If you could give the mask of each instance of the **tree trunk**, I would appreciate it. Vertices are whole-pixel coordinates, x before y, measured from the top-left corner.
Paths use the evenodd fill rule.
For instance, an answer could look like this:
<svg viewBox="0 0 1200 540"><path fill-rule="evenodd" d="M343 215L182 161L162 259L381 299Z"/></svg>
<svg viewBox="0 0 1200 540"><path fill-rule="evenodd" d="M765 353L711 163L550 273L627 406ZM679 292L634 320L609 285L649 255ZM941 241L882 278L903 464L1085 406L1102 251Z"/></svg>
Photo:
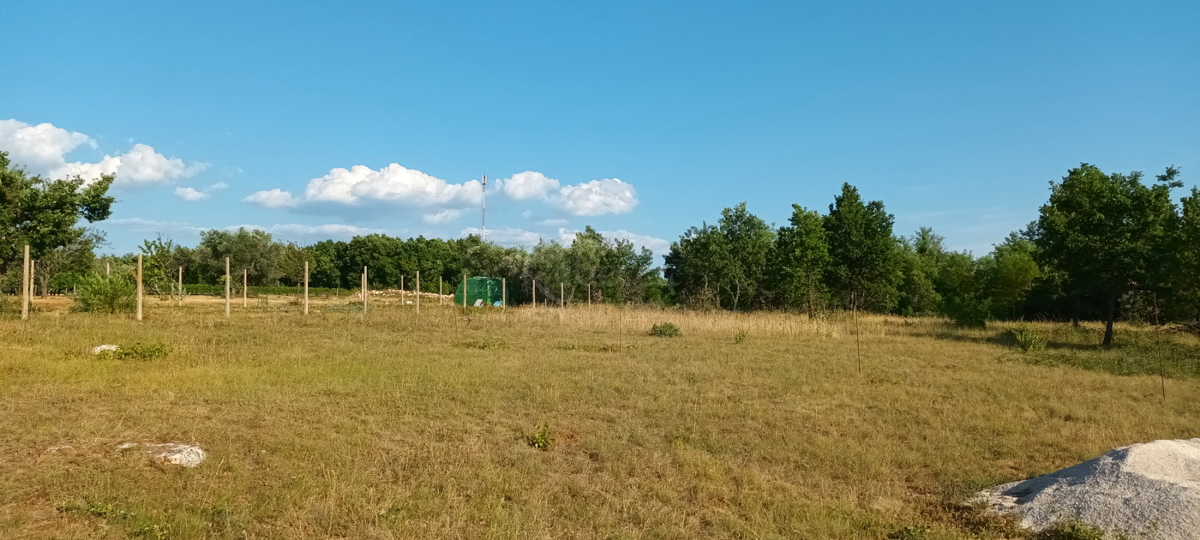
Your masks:
<svg viewBox="0 0 1200 540"><path fill-rule="evenodd" d="M1113 340L1113 327L1115 316L1115 309L1116 299L1115 295L1110 295L1107 304L1107 313L1105 333L1102 345L1105 347L1111 347Z"/></svg>

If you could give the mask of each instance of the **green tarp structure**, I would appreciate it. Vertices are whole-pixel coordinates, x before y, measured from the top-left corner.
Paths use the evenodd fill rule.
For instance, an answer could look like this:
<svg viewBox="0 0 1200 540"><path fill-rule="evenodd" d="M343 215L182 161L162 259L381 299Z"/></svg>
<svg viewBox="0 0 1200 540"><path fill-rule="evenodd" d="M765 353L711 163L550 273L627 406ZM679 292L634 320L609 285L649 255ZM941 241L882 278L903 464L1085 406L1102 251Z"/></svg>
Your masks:
<svg viewBox="0 0 1200 540"><path fill-rule="evenodd" d="M473 277L466 280L467 291L467 306L474 306L478 300L483 300L481 306L493 306L498 302L502 302L502 283L500 279L485 277ZM463 282L457 283L454 299L454 303L459 306L463 305Z"/></svg>

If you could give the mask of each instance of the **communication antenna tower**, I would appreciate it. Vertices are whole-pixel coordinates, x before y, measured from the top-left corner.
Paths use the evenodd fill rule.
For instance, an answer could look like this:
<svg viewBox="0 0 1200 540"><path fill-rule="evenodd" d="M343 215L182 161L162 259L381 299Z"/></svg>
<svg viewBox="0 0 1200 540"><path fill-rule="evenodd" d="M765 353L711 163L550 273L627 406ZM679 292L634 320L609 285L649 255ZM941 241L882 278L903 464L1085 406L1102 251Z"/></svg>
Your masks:
<svg viewBox="0 0 1200 540"><path fill-rule="evenodd" d="M486 239L486 196L487 176L482 174L482 202L481 225L482 237Z"/></svg>

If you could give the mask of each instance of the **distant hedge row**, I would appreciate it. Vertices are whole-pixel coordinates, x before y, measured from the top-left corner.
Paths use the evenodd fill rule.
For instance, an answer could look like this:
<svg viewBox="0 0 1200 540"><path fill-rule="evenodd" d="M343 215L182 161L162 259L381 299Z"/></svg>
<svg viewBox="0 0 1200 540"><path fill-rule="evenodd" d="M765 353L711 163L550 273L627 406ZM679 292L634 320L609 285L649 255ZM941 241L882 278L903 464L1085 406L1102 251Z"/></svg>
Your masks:
<svg viewBox="0 0 1200 540"><path fill-rule="evenodd" d="M248 291L249 296L266 295L299 295L303 293L303 289L299 287L285 286L249 286ZM224 286L219 284L184 284L184 290L190 295L211 295L220 296L224 294ZM353 291L345 289L310 287L309 292L310 296L350 295ZM234 286L235 295L240 295L240 286Z"/></svg>

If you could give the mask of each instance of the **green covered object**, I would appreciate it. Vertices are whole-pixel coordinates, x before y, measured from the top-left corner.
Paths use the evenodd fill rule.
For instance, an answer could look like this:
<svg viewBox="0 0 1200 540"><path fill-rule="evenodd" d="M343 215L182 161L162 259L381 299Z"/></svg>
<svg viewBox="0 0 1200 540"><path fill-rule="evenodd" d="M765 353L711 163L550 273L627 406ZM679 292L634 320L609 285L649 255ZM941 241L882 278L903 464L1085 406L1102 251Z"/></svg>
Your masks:
<svg viewBox="0 0 1200 540"><path fill-rule="evenodd" d="M466 306L474 306L482 299L481 306L503 305L502 290L502 283L500 279L487 277L471 277L466 280L467 294ZM455 305L463 306L463 282L458 282L454 298Z"/></svg>

